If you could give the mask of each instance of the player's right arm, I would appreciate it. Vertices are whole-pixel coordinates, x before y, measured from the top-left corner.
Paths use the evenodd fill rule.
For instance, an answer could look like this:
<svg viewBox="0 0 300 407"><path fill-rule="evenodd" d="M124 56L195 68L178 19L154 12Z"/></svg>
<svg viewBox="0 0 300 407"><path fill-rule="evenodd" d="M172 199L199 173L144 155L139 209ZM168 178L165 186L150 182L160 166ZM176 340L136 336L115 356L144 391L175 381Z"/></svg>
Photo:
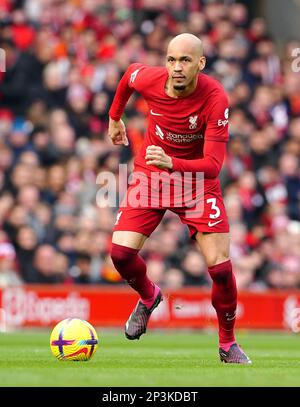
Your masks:
<svg viewBox="0 0 300 407"><path fill-rule="evenodd" d="M109 117L109 121L108 134L112 141L114 145L119 145L123 144L128 147L129 143L126 134L126 128L124 123L121 119L119 120L114 120L110 118Z"/></svg>
<svg viewBox="0 0 300 407"><path fill-rule="evenodd" d="M121 119L123 113L127 102L129 98L132 94L135 89L135 80L139 71L139 70L142 65L136 63L130 65L124 74L119 83L111 106L109 112L109 123L108 134L112 140L113 144L117 145L121 144L128 145L128 140L126 134L126 129L124 123Z"/></svg>

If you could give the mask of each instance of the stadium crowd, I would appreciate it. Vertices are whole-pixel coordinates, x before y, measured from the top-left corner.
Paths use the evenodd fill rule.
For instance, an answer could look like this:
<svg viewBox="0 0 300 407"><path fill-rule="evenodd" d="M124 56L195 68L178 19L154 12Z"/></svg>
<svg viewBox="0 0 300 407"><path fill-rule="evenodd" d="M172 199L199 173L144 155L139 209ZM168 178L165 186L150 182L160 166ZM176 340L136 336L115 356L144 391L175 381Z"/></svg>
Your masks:
<svg viewBox="0 0 300 407"><path fill-rule="evenodd" d="M300 75L292 69L292 49L300 47L300 41L291 40L279 48L269 34L266 22L262 17L251 18L244 4L233 1L173 0L171 5L167 0L25 0L21 1L1 0L0 5L0 46L5 52L6 72L0 72L0 288L11 284L42 283L123 284L109 257L112 229L118 207L101 207L96 199L100 186L97 182L97 175L104 171L111 171L118 177L119 163L128 164L132 169L132 158L141 145L147 122L147 107L140 95L134 94L127 105L124 118L130 143L129 147L113 145L107 135L108 112L118 81L130 63L139 62L151 65L164 65L166 46L171 37L182 32L191 32L202 39L207 60L206 72L221 81L227 91L230 102L229 140L227 156L220 177L231 227L231 255L239 289L263 290L269 287L279 289L300 288ZM163 287L178 288L187 285L210 286L210 280L202 257L189 237L186 228L174 214L167 212L162 222L146 243L141 253L147 261L149 277Z"/></svg>

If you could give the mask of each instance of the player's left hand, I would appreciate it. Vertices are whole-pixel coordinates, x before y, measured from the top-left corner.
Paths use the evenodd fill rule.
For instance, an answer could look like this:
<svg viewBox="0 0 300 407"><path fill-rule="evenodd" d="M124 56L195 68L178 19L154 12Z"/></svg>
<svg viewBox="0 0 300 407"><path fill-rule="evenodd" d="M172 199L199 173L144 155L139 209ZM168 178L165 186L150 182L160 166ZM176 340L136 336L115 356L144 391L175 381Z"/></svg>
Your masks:
<svg viewBox="0 0 300 407"><path fill-rule="evenodd" d="M145 157L147 166L148 165L153 165L161 169L172 169L173 165L172 158L166 154L164 150L160 147L158 146L152 145L147 147Z"/></svg>

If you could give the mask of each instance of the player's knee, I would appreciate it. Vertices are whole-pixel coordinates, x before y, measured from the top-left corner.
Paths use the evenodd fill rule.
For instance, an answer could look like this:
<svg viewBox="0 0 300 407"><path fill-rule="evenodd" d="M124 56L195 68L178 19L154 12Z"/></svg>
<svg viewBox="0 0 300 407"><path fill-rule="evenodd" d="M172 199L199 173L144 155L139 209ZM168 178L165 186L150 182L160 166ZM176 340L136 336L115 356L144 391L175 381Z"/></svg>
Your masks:
<svg viewBox="0 0 300 407"><path fill-rule="evenodd" d="M111 253L110 253L112 261L117 270L127 265L131 262L132 262L133 256L137 255L137 251L136 249L132 249L128 247L115 244L112 244Z"/></svg>
<svg viewBox="0 0 300 407"><path fill-rule="evenodd" d="M214 253L216 254L211 254L207 256L205 256L206 263L208 267L212 267L225 262L229 260L229 255L228 257L227 253Z"/></svg>

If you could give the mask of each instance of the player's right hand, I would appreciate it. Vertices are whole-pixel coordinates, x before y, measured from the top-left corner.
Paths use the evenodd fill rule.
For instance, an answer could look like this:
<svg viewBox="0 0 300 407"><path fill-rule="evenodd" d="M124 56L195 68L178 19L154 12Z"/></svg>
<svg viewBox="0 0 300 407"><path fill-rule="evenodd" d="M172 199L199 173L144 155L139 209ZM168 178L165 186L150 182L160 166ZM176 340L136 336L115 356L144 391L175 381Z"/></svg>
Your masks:
<svg viewBox="0 0 300 407"><path fill-rule="evenodd" d="M112 141L114 145L122 145L128 146L129 144L126 134L126 130L124 122L121 119L118 121L109 118L109 121L108 134Z"/></svg>

